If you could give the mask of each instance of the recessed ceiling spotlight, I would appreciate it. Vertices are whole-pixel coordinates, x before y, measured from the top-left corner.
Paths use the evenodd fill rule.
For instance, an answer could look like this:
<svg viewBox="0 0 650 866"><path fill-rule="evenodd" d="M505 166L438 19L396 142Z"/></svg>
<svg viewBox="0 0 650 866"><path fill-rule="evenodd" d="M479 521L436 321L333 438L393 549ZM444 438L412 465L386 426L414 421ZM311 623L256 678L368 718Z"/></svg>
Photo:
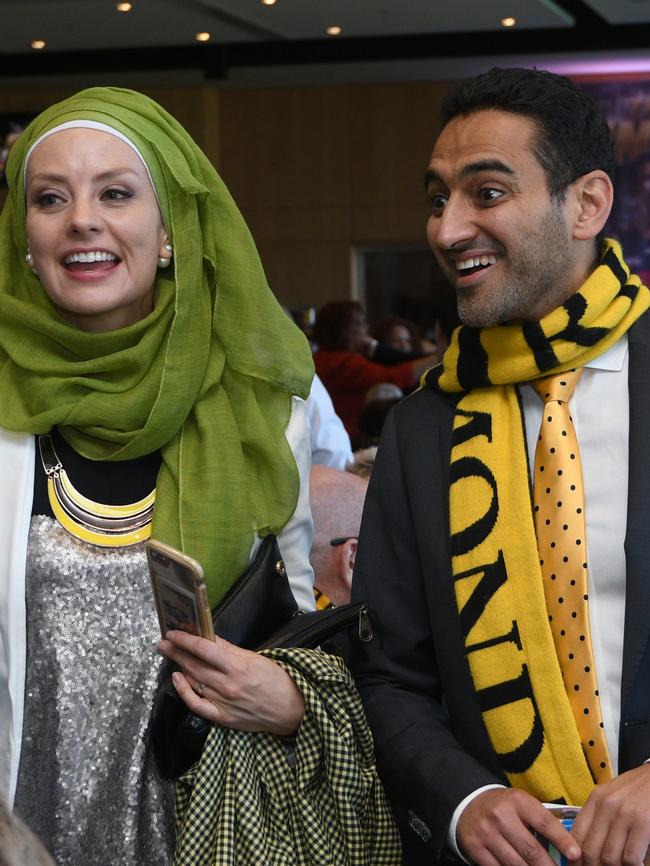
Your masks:
<svg viewBox="0 0 650 866"><path fill-rule="evenodd" d="M38 39L36 40L32 40L31 43L31 47L35 50L43 50L46 46L46 42L47 41Z"/></svg>
<svg viewBox="0 0 650 866"><path fill-rule="evenodd" d="M327 35L332 36L339 36L342 32L342 27L337 25L333 25L326 28Z"/></svg>
<svg viewBox="0 0 650 866"><path fill-rule="evenodd" d="M276 4L277 0L261 0L262 4L264 5L271 6Z"/></svg>
<svg viewBox="0 0 650 866"><path fill-rule="evenodd" d="M506 28L514 27L516 23L516 18L509 16L510 17L505 17L501 19L501 25Z"/></svg>
<svg viewBox="0 0 650 866"><path fill-rule="evenodd" d="M211 39L211 34L206 31L202 32L195 33L195 40L199 42L207 42Z"/></svg>
<svg viewBox="0 0 650 866"><path fill-rule="evenodd" d="M133 7L131 2L118 2L116 5L116 9L118 12L127 13L131 11Z"/></svg>

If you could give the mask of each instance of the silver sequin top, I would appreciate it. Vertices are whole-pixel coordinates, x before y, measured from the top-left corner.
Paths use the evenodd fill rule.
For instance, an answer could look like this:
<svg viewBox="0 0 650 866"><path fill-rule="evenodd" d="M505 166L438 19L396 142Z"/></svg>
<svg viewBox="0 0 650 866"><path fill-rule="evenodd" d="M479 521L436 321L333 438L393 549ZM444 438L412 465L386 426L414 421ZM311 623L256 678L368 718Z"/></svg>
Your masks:
<svg viewBox="0 0 650 866"><path fill-rule="evenodd" d="M72 538L52 517L36 516L32 518L28 547L26 583L27 621L27 663L24 728L15 810L41 839L60 866L162 866L171 862L173 849L173 785L157 777L152 755L147 749L147 730L161 661L154 648L159 633L143 545L113 550L96 548Z"/></svg>

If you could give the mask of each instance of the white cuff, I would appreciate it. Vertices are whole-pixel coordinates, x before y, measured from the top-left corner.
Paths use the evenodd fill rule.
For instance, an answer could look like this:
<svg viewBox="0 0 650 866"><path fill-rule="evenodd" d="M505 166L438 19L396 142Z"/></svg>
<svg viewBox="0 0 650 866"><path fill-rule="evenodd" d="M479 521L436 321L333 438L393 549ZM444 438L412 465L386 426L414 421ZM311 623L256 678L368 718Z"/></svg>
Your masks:
<svg viewBox="0 0 650 866"><path fill-rule="evenodd" d="M472 861L468 860L463 854L460 849L457 842L456 835L457 825L464 810L477 796L485 791L507 787L501 784L489 784L473 791L464 798L454 811L449 827L447 838L447 843L452 852L456 854L461 860L467 864L471 864Z"/></svg>

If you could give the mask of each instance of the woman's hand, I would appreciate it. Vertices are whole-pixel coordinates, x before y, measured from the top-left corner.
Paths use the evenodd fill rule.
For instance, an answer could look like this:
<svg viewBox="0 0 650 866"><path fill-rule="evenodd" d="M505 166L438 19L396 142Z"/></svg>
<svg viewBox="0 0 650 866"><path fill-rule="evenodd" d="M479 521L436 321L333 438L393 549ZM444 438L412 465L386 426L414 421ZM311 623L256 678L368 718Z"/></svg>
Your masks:
<svg viewBox="0 0 650 866"><path fill-rule="evenodd" d="M156 645L160 653L177 664L182 671L173 674L174 685L180 697L191 711L218 725L246 731L265 731L283 736L295 735L304 714L304 702L300 691L291 677L277 664L264 656L238 647L218 637L211 641L178 630L170 632Z"/></svg>

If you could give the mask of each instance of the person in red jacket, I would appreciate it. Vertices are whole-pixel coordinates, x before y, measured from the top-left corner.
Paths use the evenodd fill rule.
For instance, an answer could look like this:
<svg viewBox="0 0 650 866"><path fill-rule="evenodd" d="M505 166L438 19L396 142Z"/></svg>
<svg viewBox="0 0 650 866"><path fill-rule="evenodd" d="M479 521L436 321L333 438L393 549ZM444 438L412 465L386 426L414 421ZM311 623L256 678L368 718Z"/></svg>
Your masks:
<svg viewBox="0 0 650 866"><path fill-rule="evenodd" d="M313 332L313 338L318 347L314 355L316 371L331 396L335 409L352 438L358 435L358 421L366 393L371 386L384 382L394 383L404 390L411 390L416 386L421 374L436 362L436 355L429 355L394 365L380 363L380 348L369 335L365 314L360 304L353 301L336 301L325 304L317 314Z"/></svg>

